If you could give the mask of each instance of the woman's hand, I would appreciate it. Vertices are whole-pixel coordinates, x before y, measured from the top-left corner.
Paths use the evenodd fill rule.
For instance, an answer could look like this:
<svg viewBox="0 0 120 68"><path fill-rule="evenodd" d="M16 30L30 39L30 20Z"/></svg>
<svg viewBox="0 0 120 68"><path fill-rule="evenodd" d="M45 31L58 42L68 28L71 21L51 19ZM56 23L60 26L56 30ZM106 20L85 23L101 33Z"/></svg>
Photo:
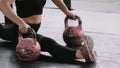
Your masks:
<svg viewBox="0 0 120 68"><path fill-rule="evenodd" d="M75 18L76 15L69 11L66 13L66 16L73 20L76 20L76 16Z"/></svg>
<svg viewBox="0 0 120 68"><path fill-rule="evenodd" d="M67 7L62 0L52 0L56 6L58 6L63 12L65 14L69 17L71 18L69 19L76 20L75 17L76 15L70 12Z"/></svg>
<svg viewBox="0 0 120 68"><path fill-rule="evenodd" d="M28 32L28 28L32 28L28 25L29 24L23 23L19 25L19 29L20 33L24 33L23 34Z"/></svg>

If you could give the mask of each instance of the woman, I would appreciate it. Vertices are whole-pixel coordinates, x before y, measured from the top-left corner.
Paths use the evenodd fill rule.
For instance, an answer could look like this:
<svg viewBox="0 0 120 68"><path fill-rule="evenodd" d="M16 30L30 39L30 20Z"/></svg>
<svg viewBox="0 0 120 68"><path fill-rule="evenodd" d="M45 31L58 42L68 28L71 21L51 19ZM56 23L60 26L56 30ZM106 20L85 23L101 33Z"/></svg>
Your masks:
<svg viewBox="0 0 120 68"><path fill-rule="evenodd" d="M11 25L5 26L0 25L0 36L2 39L9 40L14 42L18 42L16 41L18 37L18 31L19 31L24 34L25 33L27 33L28 29L28 28L32 28L37 32L39 28L41 23L42 11L44 6L46 2L46 0L15 0L17 1L13 0L1 0L0 3L0 9L4 15L10 19L13 23ZM87 63L88 62L93 62L95 61L92 56L93 55L91 52L89 56L89 52L85 44L82 45L84 45L83 48L75 51L69 48L65 47L64 47L61 45L57 43L57 42L50 38L37 34L37 40L41 45L41 49L45 51L47 51L54 57L58 59L85 59ZM68 10L64 3L60 0L52 0L63 12L64 14L74 20L75 20L75 15ZM14 3L12 2L15 2L17 10L17 15L15 14L10 6L10 5Z"/></svg>

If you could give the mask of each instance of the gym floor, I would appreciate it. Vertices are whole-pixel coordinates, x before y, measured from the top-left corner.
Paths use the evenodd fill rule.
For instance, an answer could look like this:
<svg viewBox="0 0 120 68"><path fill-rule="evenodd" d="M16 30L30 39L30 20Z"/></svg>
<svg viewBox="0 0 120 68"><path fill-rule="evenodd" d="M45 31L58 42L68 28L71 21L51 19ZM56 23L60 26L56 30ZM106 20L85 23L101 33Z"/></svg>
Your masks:
<svg viewBox="0 0 120 68"><path fill-rule="evenodd" d="M119 56L120 58L120 41L119 43L120 37L120 30L119 32L120 26L119 28L120 24L120 9L118 9L120 6L120 5L112 2L109 3L105 2L91 2L75 0L73 1L72 2L72 8L75 10L72 10L72 12L81 17L83 24L82 24L84 32L89 35L93 38L95 45L94 49L96 50L97 54L97 59L96 63L90 64L86 64L82 62L78 61L74 61L57 60L51 57L50 56L49 58L49 53L43 53L46 55L48 55L48 56L41 55L41 57L37 60L33 62L27 63L21 62L16 58L15 51L15 47L13 47L14 44L5 41L1 39L0 40L0 68L119 68L120 61ZM65 44L62 37L62 34L64 30L64 21L65 15L49 0L48 1L46 5L45 5L42 23L41 27L38 32L39 33L52 38L56 40L56 41L64 46ZM1 12L0 13L0 22L4 22L4 18ZM74 22L73 20L72 22Z"/></svg>

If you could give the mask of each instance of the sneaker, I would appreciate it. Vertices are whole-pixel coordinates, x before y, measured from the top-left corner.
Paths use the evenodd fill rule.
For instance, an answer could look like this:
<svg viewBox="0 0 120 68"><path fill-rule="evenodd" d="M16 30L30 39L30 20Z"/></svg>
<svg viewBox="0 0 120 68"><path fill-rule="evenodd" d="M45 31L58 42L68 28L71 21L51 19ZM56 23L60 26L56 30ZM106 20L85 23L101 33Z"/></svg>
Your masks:
<svg viewBox="0 0 120 68"><path fill-rule="evenodd" d="M81 49L80 49L83 55L83 57L84 57L86 62L88 63L92 63L96 61L95 56L95 52L93 50L94 44L93 40L90 36L86 35L83 36L84 42L83 41L82 45Z"/></svg>

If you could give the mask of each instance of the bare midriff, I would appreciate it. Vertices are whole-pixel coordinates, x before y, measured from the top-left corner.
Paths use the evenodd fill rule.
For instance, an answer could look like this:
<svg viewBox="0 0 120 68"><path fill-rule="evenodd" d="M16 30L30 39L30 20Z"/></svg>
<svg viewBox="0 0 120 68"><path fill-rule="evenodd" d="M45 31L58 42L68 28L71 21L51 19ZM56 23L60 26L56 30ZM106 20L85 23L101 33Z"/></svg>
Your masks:
<svg viewBox="0 0 120 68"><path fill-rule="evenodd" d="M39 24L41 21L41 17L43 16L39 15L33 15L33 16L22 18L26 23L33 24Z"/></svg>

